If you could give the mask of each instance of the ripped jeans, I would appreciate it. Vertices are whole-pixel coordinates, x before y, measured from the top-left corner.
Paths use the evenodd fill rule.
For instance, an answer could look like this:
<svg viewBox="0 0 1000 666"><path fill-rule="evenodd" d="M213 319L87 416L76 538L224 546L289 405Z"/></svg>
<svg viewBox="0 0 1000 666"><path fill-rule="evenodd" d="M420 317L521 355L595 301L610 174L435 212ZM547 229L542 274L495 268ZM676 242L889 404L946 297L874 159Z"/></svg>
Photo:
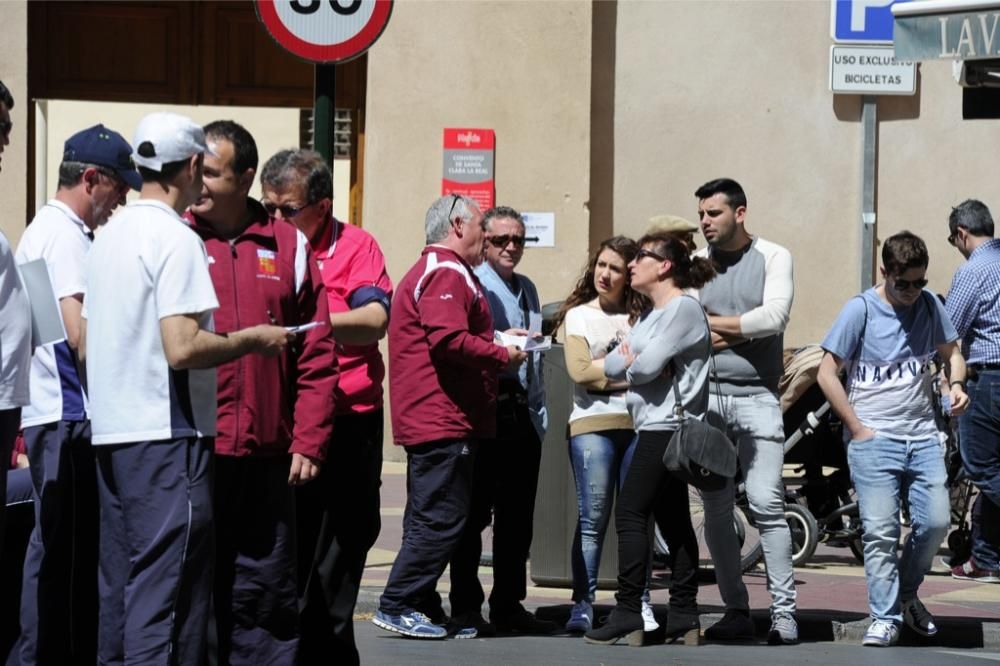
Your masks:
<svg viewBox="0 0 1000 666"><path fill-rule="evenodd" d="M573 601L594 601L604 539L613 508L616 488L620 489L635 449L635 434L633 430L617 429L576 435L569 439L569 454L574 473L579 519L571 552L573 583Z"/></svg>

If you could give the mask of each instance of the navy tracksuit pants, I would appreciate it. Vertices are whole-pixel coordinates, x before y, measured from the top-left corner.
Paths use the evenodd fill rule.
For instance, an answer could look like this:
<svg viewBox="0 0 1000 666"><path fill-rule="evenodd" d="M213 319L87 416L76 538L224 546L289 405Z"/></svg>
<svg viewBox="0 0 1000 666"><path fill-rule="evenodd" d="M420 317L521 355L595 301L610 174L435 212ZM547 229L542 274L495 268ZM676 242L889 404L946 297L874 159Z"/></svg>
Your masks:
<svg viewBox="0 0 1000 666"><path fill-rule="evenodd" d="M99 664L187 666L205 663L213 563L212 486L213 438L183 438L130 444L97 446L98 488L101 507L99 589L100 599Z"/></svg>
<svg viewBox="0 0 1000 666"><path fill-rule="evenodd" d="M298 606L296 580L295 496L293 487L288 485L290 455L268 457L216 455L215 461L214 513L216 544L213 609L215 620L215 648L210 656L212 663L229 666L263 664L279 666L295 664L298 645Z"/></svg>
<svg viewBox="0 0 1000 666"><path fill-rule="evenodd" d="M439 440L405 447L408 458L407 477L407 501L404 513L402 543L379 603L380 610L392 616L416 610L431 614L441 613L441 601L436 589L437 582L450 560L463 532L470 508L474 461L477 445L473 440Z"/></svg>
<svg viewBox="0 0 1000 666"><path fill-rule="evenodd" d="M24 562L20 612L21 636L17 647L21 666L48 664L93 663L96 653L98 516L95 461L90 439L90 421L58 421L24 429L36 522L31 533Z"/></svg>

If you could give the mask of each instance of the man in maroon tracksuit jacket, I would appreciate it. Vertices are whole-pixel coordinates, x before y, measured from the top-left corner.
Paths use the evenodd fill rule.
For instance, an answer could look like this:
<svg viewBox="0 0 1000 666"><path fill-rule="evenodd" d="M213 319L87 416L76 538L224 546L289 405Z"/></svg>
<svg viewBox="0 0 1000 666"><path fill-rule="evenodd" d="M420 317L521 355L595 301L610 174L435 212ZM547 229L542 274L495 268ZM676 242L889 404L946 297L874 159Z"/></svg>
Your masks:
<svg viewBox="0 0 1000 666"><path fill-rule="evenodd" d="M392 428L396 444L406 447L408 463L407 503L404 515L403 540L373 621L378 627L414 638L444 638L448 632L438 623L443 619L436 584L461 536L469 509L473 459L479 440L495 435L497 374L506 368L517 368L527 355L514 346L506 348L493 343L493 323L487 300L472 269L482 261L485 238L482 213L472 199L451 195L438 199L427 212L425 226L427 245L418 261L398 284L392 304L389 331L389 381Z"/></svg>
<svg viewBox="0 0 1000 666"><path fill-rule="evenodd" d="M304 236L288 222L269 219L261 205L247 196L256 174L257 150L253 138L243 127L230 121L216 121L205 127L207 141L218 157L206 155L203 194L187 215L208 250L210 272L221 307L214 313L216 330L223 332L262 322L294 327L314 321L324 323L299 335L286 353L277 357L247 356L218 366L218 434L216 438L215 489L216 561L214 603L218 648L212 652L218 664L293 664L298 647L296 565L293 487L310 481L318 474L333 429L333 398L338 376L325 290Z"/></svg>

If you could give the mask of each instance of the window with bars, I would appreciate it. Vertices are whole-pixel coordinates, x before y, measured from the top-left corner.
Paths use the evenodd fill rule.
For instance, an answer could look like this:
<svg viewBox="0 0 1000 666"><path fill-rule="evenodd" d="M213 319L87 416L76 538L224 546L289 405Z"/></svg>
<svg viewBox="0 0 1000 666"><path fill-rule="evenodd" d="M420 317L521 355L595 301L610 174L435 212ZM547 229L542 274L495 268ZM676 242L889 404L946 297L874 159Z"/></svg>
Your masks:
<svg viewBox="0 0 1000 666"><path fill-rule="evenodd" d="M352 120L352 109L339 109L335 110L334 123L334 137L333 158L349 158L351 154ZM314 134L314 120L313 109L300 109L300 147L305 148L315 149Z"/></svg>

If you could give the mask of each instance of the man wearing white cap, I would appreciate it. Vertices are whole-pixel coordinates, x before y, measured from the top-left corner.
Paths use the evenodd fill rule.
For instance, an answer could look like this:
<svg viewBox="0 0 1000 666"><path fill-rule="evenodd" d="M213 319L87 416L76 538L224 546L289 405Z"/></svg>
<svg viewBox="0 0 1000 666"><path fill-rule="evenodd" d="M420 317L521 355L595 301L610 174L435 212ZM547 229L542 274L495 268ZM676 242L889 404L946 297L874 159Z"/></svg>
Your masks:
<svg viewBox="0 0 1000 666"><path fill-rule="evenodd" d="M203 154L208 152L202 128L186 117L163 112L146 115L135 132L133 157L143 181L140 198L115 215L95 241L88 258L83 337L91 402L92 440L97 450L99 495L101 507L99 664L196 664L204 662L211 586L212 458L216 411L214 366L250 352L276 356L292 337L282 326L259 325L219 336L213 332L212 311L218 307L203 243L179 216L202 192Z"/></svg>

